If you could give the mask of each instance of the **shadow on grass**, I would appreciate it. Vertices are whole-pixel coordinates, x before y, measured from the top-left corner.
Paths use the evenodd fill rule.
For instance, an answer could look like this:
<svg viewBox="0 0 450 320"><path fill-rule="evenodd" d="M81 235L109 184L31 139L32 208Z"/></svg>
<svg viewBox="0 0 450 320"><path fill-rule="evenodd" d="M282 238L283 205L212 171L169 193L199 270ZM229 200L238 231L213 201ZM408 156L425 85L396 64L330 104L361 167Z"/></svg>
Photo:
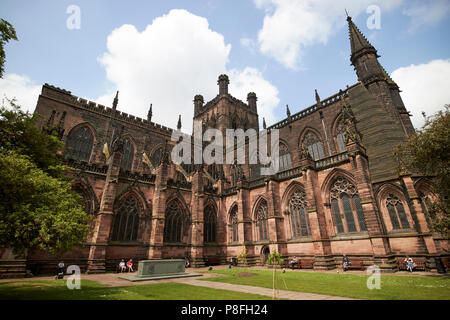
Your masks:
<svg viewBox="0 0 450 320"><path fill-rule="evenodd" d="M66 280L43 280L39 281L13 282L0 284L0 300L261 300L270 299L270 297L258 295L242 293L231 291L207 288L178 283L165 283L119 287L108 287L89 280L81 280L81 290L69 290L66 285Z"/></svg>

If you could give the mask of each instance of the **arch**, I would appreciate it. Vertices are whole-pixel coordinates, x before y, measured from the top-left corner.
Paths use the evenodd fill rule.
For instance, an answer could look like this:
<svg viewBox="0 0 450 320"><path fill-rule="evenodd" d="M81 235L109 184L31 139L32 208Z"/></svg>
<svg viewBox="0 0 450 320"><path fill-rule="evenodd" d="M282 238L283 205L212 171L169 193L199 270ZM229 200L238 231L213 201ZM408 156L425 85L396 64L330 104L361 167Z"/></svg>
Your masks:
<svg viewBox="0 0 450 320"><path fill-rule="evenodd" d="M331 185L335 179L339 176L342 176L349 180L354 184L356 184L356 180L357 181L352 173L343 169L339 168L333 168L328 174L323 181L321 188L321 191L324 196L325 199L328 199L330 196L330 189Z"/></svg>
<svg viewBox="0 0 450 320"><path fill-rule="evenodd" d="M427 179L422 178L415 182L415 188L422 211L425 217L427 223L430 228L431 223L431 219L435 217L435 214L433 208L433 202L437 200L438 196L432 191L433 189L431 185Z"/></svg>
<svg viewBox="0 0 450 320"><path fill-rule="evenodd" d="M111 236L111 241L122 241L124 242L137 241L138 237L140 221L140 217L142 216L142 212L143 207L138 198L135 193L130 192L126 194L118 201L117 205L117 209L113 210L115 211L113 226Z"/></svg>
<svg viewBox="0 0 450 320"><path fill-rule="evenodd" d="M258 241L265 241L269 240L268 219L268 201L263 197L261 195L255 203L253 215L254 219L254 223L256 230L255 234L257 235Z"/></svg>
<svg viewBox="0 0 450 320"><path fill-rule="evenodd" d="M336 233L339 234L346 233L365 232L367 231L367 227L363 210L356 182L352 174L344 170L336 168L326 177L322 186L322 191L325 196L324 197L330 203L330 207L329 211L331 219L334 223Z"/></svg>
<svg viewBox="0 0 450 320"><path fill-rule="evenodd" d="M174 197L166 202L165 219L163 241L167 243L182 243L184 239L184 236L189 226L189 216L186 211L183 207L183 204L178 197Z"/></svg>
<svg viewBox="0 0 450 320"><path fill-rule="evenodd" d="M298 148L301 148L303 140L304 140L306 134L310 131L316 135L319 139L321 141L323 141L323 138L320 132L316 129L309 126L306 126L301 132L298 138L298 144L297 142Z"/></svg>
<svg viewBox="0 0 450 320"><path fill-rule="evenodd" d="M83 122L71 128L67 135L65 142L65 159L72 159L89 162L93 154L93 148L97 141L96 137L96 133L92 126L87 122Z"/></svg>
<svg viewBox="0 0 450 320"><path fill-rule="evenodd" d="M164 144L160 143L159 143L151 150L149 158L151 162L154 167L158 167L161 162L164 150Z"/></svg>
<svg viewBox="0 0 450 320"><path fill-rule="evenodd" d="M151 203L147 203L147 198L144 194L139 188L140 187L134 187L130 186L119 192L114 201L113 207L117 207L126 197L131 196L135 197L138 201L137 203L139 207L139 212L140 218L144 218L144 216L151 216Z"/></svg>
<svg viewBox="0 0 450 320"><path fill-rule="evenodd" d="M299 147L301 148L303 145L308 148L309 153L314 160L318 160L325 157L325 149L324 145L323 140L319 132L311 128L305 128L300 140Z"/></svg>
<svg viewBox="0 0 450 320"><path fill-rule="evenodd" d="M391 183L386 183L378 188L376 193L378 202L384 222L388 231L394 232L406 229L410 229L414 226L414 222L411 213L407 200L407 198L401 187Z"/></svg>
<svg viewBox="0 0 450 320"><path fill-rule="evenodd" d="M230 233L231 237L230 238L230 242L238 242L239 240L239 227L238 229L239 223L239 219L238 206L236 202L231 205L228 216L228 218L230 229Z"/></svg>
<svg viewBox="0 0 450 320"><path fill-rule="evenodd" d="M217 211L214 205L210 203L209 203L205 206L204 211L204 242L207 243L212 243L216 242L217 224Z"/></svg>
<svg viewBox="0 0 450 320"><path fill-rule="evenodd" d="M344 152L346 151L345 138L345 130L343 122L343 117L342 113L339 113L336 117L333 123L332 128L332 136L334 141L335 147L337 152Z"/></svg>
<svg viewBox="0 0 450 320"><path fill-rule="evenodd" d="M121 164L121 170L132 171L134 162L135 158L135 154L137 153L137 146L135 141L133 137L128 133L124 134L122 138L123 142L123 152Z"/></svg>
<svg viewBox="0 0 450 320"><path fill-rule="evenodd" d="M90 214L94 214L97 213L99 206L98 200L92 187L90 184L78 179L74 181L72 185L72 189L83 197L83 202L85 211Z"/></svg>
<svg viewBox="0 0 450 320"><path fill-rule="evenodd" d="M283 171L292 168L292 163L290 151L287 143L280 141L279 146L279 171Z"/></svg>

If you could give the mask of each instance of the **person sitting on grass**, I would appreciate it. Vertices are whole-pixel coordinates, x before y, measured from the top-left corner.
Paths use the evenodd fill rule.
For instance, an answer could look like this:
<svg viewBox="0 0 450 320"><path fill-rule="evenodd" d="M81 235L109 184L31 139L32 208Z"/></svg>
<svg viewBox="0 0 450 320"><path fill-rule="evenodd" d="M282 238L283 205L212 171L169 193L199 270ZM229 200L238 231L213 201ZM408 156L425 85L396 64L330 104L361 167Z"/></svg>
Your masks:
<svg viewBox="0 0 450 320"><path fill-rule="evenodd" d="M133 269L133 263L131 258L129 261L128 259L126 266L127 264L127 268L128 272L134 272Z"/></svg>
<svg viewBox="0 0 450 320"><path fill-rule="evenodd" d="M345 253L344 255L343 253L343 271L345 271L349 268L347 267L352 264L350 260Z"/></svg>
<svg viewBox="0 0 450 320"><path fill-rule="evenodd" d="M124 259L123 258L119 264L119 270L121 273L126 271L126 267Z"/></svg>
<svg viewBox="0 0 450 320"><path fill-rule="evenodd" d="M64 265L63 261L62 261L58 263L57 268L57 274L55 278L56 279L63 279L64 275Z"/></svg>

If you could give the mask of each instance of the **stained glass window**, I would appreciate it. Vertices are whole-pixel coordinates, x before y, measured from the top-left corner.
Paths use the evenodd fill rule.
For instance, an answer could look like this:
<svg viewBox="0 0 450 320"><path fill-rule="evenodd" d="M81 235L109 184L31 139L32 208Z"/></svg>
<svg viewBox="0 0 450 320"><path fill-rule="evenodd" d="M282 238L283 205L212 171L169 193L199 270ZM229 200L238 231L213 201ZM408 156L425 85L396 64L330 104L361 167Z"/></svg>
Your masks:
<svg viewBox="0 0 450 320"><path fill-rule="evenodd" d="M84 127L79 128L73 132L71 132L67 139L66 146L67 146L66 157L67 158L86 161L89 161L93 144L94 139L92 134L88 127L84 126Z"/></svg>
<svg viewBox="0 0 450 320"><path fill-rule="evenodd" d="M136 241L138 232L139 219L137 200L131 196L126 199L119 208L117 214L115 215L114 222L112 237L112 241Z"/></svg>

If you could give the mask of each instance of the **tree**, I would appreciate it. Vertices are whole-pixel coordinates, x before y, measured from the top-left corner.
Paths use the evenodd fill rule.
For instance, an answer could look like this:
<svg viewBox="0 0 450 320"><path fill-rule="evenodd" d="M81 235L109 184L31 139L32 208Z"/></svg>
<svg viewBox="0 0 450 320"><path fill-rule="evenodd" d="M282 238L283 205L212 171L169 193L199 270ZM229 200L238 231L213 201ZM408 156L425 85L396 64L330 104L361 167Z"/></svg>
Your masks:
<svg viewBox="0 0 450 320"><path fill-rule="evenodd" d="M4 48L5 43L10 42L8 41L12 39L14 40L18 40L15 29L13 27L10 23L3 19L0 19L0 78L3 78L4 69L4 65L6 60L6 56Z"/></svg>
<svg viewBox="0 0 450 320"><path fill-rule="evenodd" d="M433 231L448 235L450 232L450 139L450 105L445 105L445 111L440 111L433 116L428 118L421 130L417 130L416 135L411 136L406 143L399 146L395 151L395 155L402 171L406 170L412 172L429 177L432 190L430 190L435 196L434 200L430 201L429 214L431 221L431 228Z"/></svg>
<svg viewBox="0 0 450 320"><path fill-rule="evenodd" d="M89 230L90 216L84 211L81 196L72 190L72 183L66 173L71 170L64 164L60 156L63 145L56 137L48 134L35 125L36 116L23 111L11 100L12 110L0 107L0 247L10 247L16 254L24 253L28 249L38 248L51 253L59 254L72 248L84 244Z"/></svg>

